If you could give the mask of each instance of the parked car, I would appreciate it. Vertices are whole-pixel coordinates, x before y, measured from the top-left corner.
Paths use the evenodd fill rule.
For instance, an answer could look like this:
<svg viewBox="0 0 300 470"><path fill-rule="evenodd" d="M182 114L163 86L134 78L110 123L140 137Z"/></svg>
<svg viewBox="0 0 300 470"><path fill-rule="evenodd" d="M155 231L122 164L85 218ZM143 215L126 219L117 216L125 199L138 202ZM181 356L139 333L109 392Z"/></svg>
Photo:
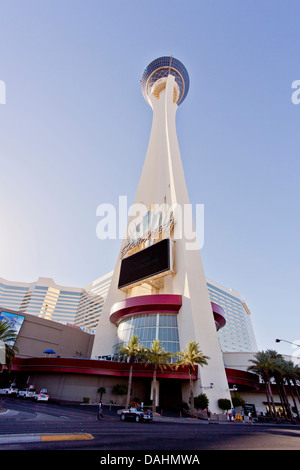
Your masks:
<svg viewBox="0 0 300 470"><path fill-rule="evenodd" d="M26 387L28 388L24 388L18 391L18 397L27 398L34 398L36 392L34 387Z"/></svg>
<svg viewBox="0 0 300 470"><path fill-rule="evenodd" d="M121 411L120 418L122 421L129 420L133 420L136 422L150 422L153 420L153 416L151 411L147 410L143 410L142 408L134 408L132 407L127 410L126 409Z"/></svg>
<svg viewBox="0 0 300 470"><path fill-rule="evenodd" d="M18 391L18 390L15 385L16 384L12 384L10 387L6 388L0 389L0 394L5 395L17 395Z"/></svg>
<svg viewBox="0 0 300 470"><path fill-rule="evenodd" d="M35 394L34 398L38 401L47 401L49 400L49 396L47 391L48 390L44 388L42 389L41 389L39 393L35 393Z"/></svg>

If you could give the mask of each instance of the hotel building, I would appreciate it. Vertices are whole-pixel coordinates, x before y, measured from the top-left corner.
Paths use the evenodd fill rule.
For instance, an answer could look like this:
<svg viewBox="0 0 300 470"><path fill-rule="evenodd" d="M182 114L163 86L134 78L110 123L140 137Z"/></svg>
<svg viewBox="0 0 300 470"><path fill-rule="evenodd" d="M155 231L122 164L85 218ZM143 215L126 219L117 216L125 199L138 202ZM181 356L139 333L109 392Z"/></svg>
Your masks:
<svg viewBox="0 0 300 470"><path fill-rule="evenodd" d="M92 333L94 333L99 321L99 320L108 291L112 275L112 272L105 275L92 282L82 289L82 293L78 307L76 312L74 321L75 325L79 326L86 329Z"/></svg>
<svg viewBox="0 0 300 470"><path fill-rule="evenodd" d="M13 282L0 278L0 303L1 307L15 310L40 317L63 323L74 324L93 334L97 328L105 300L107 296L113 273L109 272L82 288L59 286L51 278L39 278L37 282L27 283ZM218 336L222 352L257 352L257 346L251 320L251 313L245 302L237 291L226 288L212 280L206 279L211 302L218 304L224 310L226 322L223 328L218 330ZM154 336L162 340L166 349L178 351L178 336L173 327L167 332L166 325L161 326L160 335L157 329L159 326L156 322L149 327L156 329ZM138 320L131 320L122 324L123 335L127 336L134 330L145 343L149 347L151 342L146 338L150 331L145 330L140 318L135 326L134 323ZM170 343L171 335L175 340L174 344Z"/></svg>
<svg viewBox="0 0 300 470"><path fill-rule="evenodd" d="M220 305L225 313L226 323L223 328L218 331L218 335L222 352L253 352L257 351L257 345L251 321L251 313L245 301L241 298L239 293L232 289L228 289L213 281L206 278L209 293L211 301Z"/></svg>
<svg viewBox="0 0 300 470"><path fill-rule="evenodd" d="M83 288L61 286L55 283L53 279L41 277L35 282L29 283L8 281L0 277L0 307L10 309L25 313L49 320L69 324L75 324L86 329L90 329L95 323L95 318L98 318L104 303L104 298L101 294L101 278L95 282Z"/></svg>

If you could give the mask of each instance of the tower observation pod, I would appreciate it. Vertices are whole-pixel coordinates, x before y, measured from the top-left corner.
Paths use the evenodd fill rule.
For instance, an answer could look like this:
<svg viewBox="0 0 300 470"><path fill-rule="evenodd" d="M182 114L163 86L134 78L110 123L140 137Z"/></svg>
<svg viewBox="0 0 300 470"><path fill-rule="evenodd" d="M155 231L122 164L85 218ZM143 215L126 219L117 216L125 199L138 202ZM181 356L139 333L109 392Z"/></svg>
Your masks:
<svg viewBox="0 0 300 470"><path fill-rule="evenodd" d="M151 62L144 72L141 81L142 91L146 101L151 105L151 101L149 97L152 93L158 100L160 94L166 87L167 79L169 75L174 76L175 80L173 91L173 102L178 104L178 105L182 103L187 95L189 87L189 78L187 70L180 61L172 57L161 57Z"/></svg>
<svg viewBox="0 0 300 470"><path fill-rule="evenodd" d="M145 159L132 210L129 216L126 234L123 239L110 286L96 332L92 356L114 354L118 346L126 344L133 335L137 335L144 346L151 347L153 340L158 339L165 350L174 353L184 349L190 341L195 341L204 355L208 357L208 365L198 368L194 378L194 396L205 393L209 400L209 407L212 412L219 412L218 398L231 398L217 332L226 322L221 307L211 304L192 215L193 211L189 200L176 131L176 111L185 99L189 89L189 75L183 64L173 57L167 56L153 60L144 71L141 81L142 94L153 111L152 127ZM178 401L189 402L189 380L182 380L173 370L172 374L165 372L161 378L159 399L165 401L164 392L170 397L176 393L180 395ZM143 401L147 400L147 383L144 396Z"/></svg>

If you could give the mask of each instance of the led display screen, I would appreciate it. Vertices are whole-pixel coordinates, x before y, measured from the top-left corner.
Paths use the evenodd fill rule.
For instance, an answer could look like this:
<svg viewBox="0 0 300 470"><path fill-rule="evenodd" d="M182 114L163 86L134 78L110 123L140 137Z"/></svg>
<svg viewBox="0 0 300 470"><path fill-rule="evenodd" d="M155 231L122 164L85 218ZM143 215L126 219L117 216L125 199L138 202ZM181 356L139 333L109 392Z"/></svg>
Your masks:
<svg viewBox="0 0 300 470"><path fill-rule="evenodd" d="M170 255L170 239L165 239L156 243L151 246L123 259L121 264L118 288L121 288L138 282L171 270Z"/></svg>

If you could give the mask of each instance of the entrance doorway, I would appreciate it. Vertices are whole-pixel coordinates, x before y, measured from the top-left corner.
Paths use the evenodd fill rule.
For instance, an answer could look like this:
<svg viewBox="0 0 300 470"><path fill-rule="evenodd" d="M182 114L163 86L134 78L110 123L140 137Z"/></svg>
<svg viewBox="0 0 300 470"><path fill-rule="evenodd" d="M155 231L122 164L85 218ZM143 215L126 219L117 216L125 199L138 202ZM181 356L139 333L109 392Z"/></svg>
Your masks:
<svg viewBox="0 0 300 470"><path fill-rule="evenodd" d="M181 381L176 380L160 379L160 385L159 404L159 408L163 410L180 411L182 407L182 385Z"/></svg>

